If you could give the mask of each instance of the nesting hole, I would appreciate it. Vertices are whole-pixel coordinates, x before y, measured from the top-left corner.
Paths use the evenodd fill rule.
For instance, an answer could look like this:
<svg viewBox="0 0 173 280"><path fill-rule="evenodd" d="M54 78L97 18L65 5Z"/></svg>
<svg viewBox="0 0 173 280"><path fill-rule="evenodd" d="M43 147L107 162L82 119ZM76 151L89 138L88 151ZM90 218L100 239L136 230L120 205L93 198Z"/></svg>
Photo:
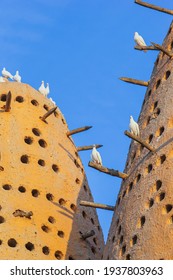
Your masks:
<svg viewBox="0 0 173 280"><path fill-rule="evenodd" d="M62 198L59 199L59 203L61 206L65 205L66 201Z"/></svg>
<svg viewBox="0 0 173 280"><path fill-rule="evenodd" d="M131 260L131 255L129 254L126 255L126 260Z"/></svg>
<svg viewBox="0 0 173 280"><path fill-rule="evenodd" d="M2 240L0 240L0 245L2 245Z"/></svg>
<svg viewBox="0 0 173 280"><path fill-rule="evenodd" d="M162 127L164 126L160 127L158 131L156 132L156 136L161 136L162 135L164 131L164 127Z"/></svg>
<svg viewBox="0 0 173 280"><path fill-rule="evenodd" d="M19 103L20 103L24 102L24 98L21 96L17 96L15 100Z"/></svg>
<svg viewBox="0 0 173 280"><path fill-rule="evenodd" d="M143 227L145 223L146 219L145 220L145 216L142 216L140 219L140 227Z"/></svg>
<svg viewBox="0 0 173 280"><path fill-rule="evenodd" d="M58 167L55 163L54 165L53 163L52 168L55 173L58 173L59 168Z"/></svg>
<svg viewBox="0 0 173 280"><path fill-rule="evenodd" d="M118 197L117 205L119 205L121 200L121 197Z"/></svg>
<svg viewBox="0 0 173 280"><path fill-rule="evenodd" d="M160 163L163 164L166 159L166 155L162 155L161 157L160 155Z"/></svg>
<svg viewBox="0 0 173 280"><path fill-rule="evenodd" d="M154 199L152 197L149 201L149 208L151 208L154 204Z"/></svg>
<svg viewBox="0 0 173 280"><path fill-rule="evenodd" d="M51 216L49 216L48 219L49 222L53 224L56 222L55 218Z"/></svg>
<svg viewBox="0 0 173 280"><path fill-rule="evenodd" d="M73 210L73 212L76 212L77 210L77 206L76 205L72 203L70 206L71 210Z"/></svg>
<svg viewBox="0 0 173 280"><path fill-rule="evenodd" d="M6 184L1 187L5 190L9 190L13 187L11 185L7 184Z"/></svg>
<svg viewBox="0 0 173 280"><path fill-rule="evenodd" d="M165 209L166 213L168 213L172 210L173 206L171 204L167 204L166 206L165 204Z"/></svg>
<svg viewBox="0 0 173 280"><path fill-rule="evenodd" d="M30 251L34 250L34 244L30 242L29 242L25 244L26 249Z"/></svg>
<svg viewBox="0 0 173 280"><path fill-rule="evenodd" d="M33 138L29 136L26 136L24 139L25 143L30 145L31 144L33 143Z"/></svg>
<svg viewBox="0 0 173 280"><path fill-rule="evenodd" d="M169 70L167 71L166 72L164 78L167 80L169 77L171 73Z"/></svg>
<svg viewBox="0 0 173 280"><path fill-rule="evenodd" d="M150 97L152 92L151 89L148 91L148 97Z"/></svg>
<svg viewBox="0 0 173 280"><path fill-rule="evenodd" d="M147 168L147 172L150 173L151 172L153 168L152 164L149 164Z"/></svg>
<svg viewBox="0 0 173 280"><path fill-rule="evenodd" d="M38 144L39 142L39 144L42 148L46 148L47 146L47 144L45 140L43 139L39 139Z"/></svg>
<svg viewBox="0 0 173 280"><path fill-rule="evenodd" d="M40 166L45 166L45 161L41 159L40 160L39 158L38 163Z"/></svg>
<svg viewBox="0 0 173 280"><path fill-rule="evenodd" d="M68 259L71 260L75 260L71 254Z"/></svg>
<svg viewBox="0 0 173 280"><path fill-rule="evenodd" d="M5 221L4 217L0 216L0 224L4 223Z"/></svg>
<svg viewBox="0 0 173 280"><path fill-rule="evenodd" d="M94 236L93 241L95 244L96 246L97 244L97 240ZM114 242L113 240L112 242Z"/></svg>
<svg viewBox="0 0 173 280"><path fill-rule="evenodd" d="M173 49L173 40L171 43L171 47L170 45L171 49Z"/></svg>
<svg viewBox="0 0 173 280"><path fill-rule="evenodd" d="M123 234L120 238L120 242L119 240L120 244L122 244L124 239Z"/></svg>
<svg viewBox="0 0 173 280"><path fill-rule="evenodd" d="M43 254L48 255L49 255L50 251L48 247L46 246L45 245L42 249Z"/></svg>
<svg viewBox="0 0 173 280"><path fill-rule="evenodd" d="M161 83L161 79L159 79L156 84L156 89L158 89L158 87L159 87Z"/></svg>
<svg viewBox="0 0 173 280"><path fill-rule="evenodd" d="M150 144L153 138L153 134L152 133L149 137L149 142Z"/></svg>
<svg viewBox="0 0 173 280"><path fill-rule="evenodd" d="M41 133L39 129L35 128L33 128L32 131L34 135L39 136L41 135Z"/></svg>
<svg viewBox="0 0 173 280"><path fill-rule="evenodd" d="M17 246L17 242L14 238L10 238L8 241L8 246L11 247L16 247Z"/></svg>
<svg viewBox="0 0 173 280"><path fill-rule="evenodd" d="M173 214L169 219L169 224L173 224Z"/></svg>
<svg viewBox="0 0 173 280"><path fill-rule="evenodd" d="M83 187L85 191L86 192L87 192L87 188L86 185L83 185Z"/></svg>
<svg viewBox="0 0 173 280"><path fill-rule="evenodd" d="M132 245L135 245L137 242L137 235L134 235L132 239Z"/></svg>
<svg viewBox="0 0 173 280"><path fill-rule="evenodd" d="M158 180L156 182L156 190L158 191L162 186L162 181Z"/></svg>
<svg viewBox="0 0 173 280"><path fill-rule="evenodd" d="M45 103L44 106L43 106L46 111L49 111L49 108Z"/></svg>
<svg viewBox="0 0 173 280"><path fill-rule="evenodd" d="M45 232L47 233L51 230L47 227L49 226L43 225L42 224L41 229Z"/></svg>
<svg viewBox="0 0 173 280"><path fill-rule="evenodd" d="M85 220L87 217L87 215L85 211L82 211L82 215Z"/></svg>
<svg viewBox="0 0 173 280"><path fill-rule="evenodd" d="M54 197L51 193L47 193L46 196L47 200L52 201L53 201Z"/></svg>
<svg viewBox="0 0 173 280"><path fill-rule="evenodd" d="M26 192L26 188L23 186L19 186L18 188L19 192L24 193Z"/></svg>
<svg viewBox="0 0 173 280"><path fill-rule="evenodd" d="M7 98L7 95L6 94L2 94L1 97L1 101L5 102Z"/></svg>
<svg viewBox="0 0 173 280"><path fill-rule="evenodd" d="M29 163L29 156L27 155L22 155L20 159L22 163L27 164Z"/></svg>
<svg viewBox="0 0 173 280"><path fill-rule="evenodd" d="M122 248L122 254L123 256L126 251L126 246L125 244Z"/></svg>
<svg viewBox="0 0 173 280"><path fill-rule="evenodd" d="M121 224L118 229L118 234L122 233L121 232L121 228L122 230L121 226Z"/></svg>
<svg viewBox="0 0 173 280"><path fill-rule="evenodd" d="M92 224L94 225L95 223L94 224L94 219L92 218L90 219Z"/></svg>
<svg viewBox="0 0 173 280"><path fill-rule="evenodd" d="M91 250L94 255L96 254L96 250L95 247L94 248L92 245Z"/></svg>
<svg viewBox="0 0 173 280"><path fill-rule="evenodd" d="M157 100L154 104L153 111L157 108L158 104L158 102Z"/></svg>
<svg viewBox="0 0 173 280"><path fill-rule="evenodd" d="M32 101L31 99L31 104L35 106L38 106L39 104L37 100L33 99Z"/></svg>
<svg viewBox="0 0 173 280"><path fill-rule="evenodd" d="M126 189L123 193L123 196L122 197L124 198L126 194Z"/></svg>
<svg viewBox="0 0 173 280"><path fill-rule="evenodd" d="M131 191L133 187L133 182L131 182L129 186L129 191Z"/></svg>
<svg viewBox="0 0 173 280"><path fill-rule="evenodd" d="M64 234L65 235L63 231L58 231L57 234L60 238L64 238Z"/></svg>
<svg viewBox="0 0 173 280"><path fill-rule="evenodd" d="M0 172L3 171L4 171L4 167L0 166Z"/></svg>
<svg viewBox="0 0 173 280"><path fill-rule="evenodd" d="M159 198L160 202L161 201L165 198L165 192L161 192L163 193L160 193Z"/></svg>
<svg viewBox="0 0 173 280"><path fill-rule="evenodd" d="M54 255L55 255L55 258L59 260L61 260L63 256L63 253L61 251L57 250Z"/></svg>
<svg viewBox="0 0 173 280"><path fill-rule="evenodd" d="M80 179L76 178L75 182L77 183L75 184L80 184Z"/></svg>
<svg viewBox="0 0 173 280"><path fill-rule="evenodd" d="M37 189L33 189L31 192L33 197L38 197L40 193Z"/></svg>
<svg viewBox="0 0 173 280"><path fill-rule="evenodd" d="M138 174L137 176L137 180L136 178L137 181L138 183L141 178L141 174Z"/></svg>

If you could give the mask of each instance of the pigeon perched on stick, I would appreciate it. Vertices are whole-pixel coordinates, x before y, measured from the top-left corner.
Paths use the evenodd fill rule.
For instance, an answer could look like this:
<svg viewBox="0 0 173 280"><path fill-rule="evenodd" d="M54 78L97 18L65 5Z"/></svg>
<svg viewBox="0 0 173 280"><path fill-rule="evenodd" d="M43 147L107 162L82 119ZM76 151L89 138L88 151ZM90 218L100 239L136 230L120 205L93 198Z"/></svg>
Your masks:
<svg viewBox="0 0 173 280"><path fill-rule="evenodd" d="M143 47L147 46L142 36L137 33L139 32L135 32L134 35L134 41L136 42L137 46L142 47ZM144 50L145 53L147 50Z"/></svg>
<svg viewBox="0 0 173 280"><path fill-rule="evenodd" d="M21 83L21 76L19 75L19 71L17 69L16 73L13 78L14 78L14 81Z"/></svg>
<svg viewBox="0 0 173 280"><path fill-rule="evenodd" d="M93 145L92 153L91 154L91 158L92 162L99 164L102 166L102 160L100 154L96 149L96 145Z"/></svg>
<svg viewBox="0 0 173 280"><path fill-rule="evenodd" d="M129 126L130 132L136 136L139 136L140 134L139 129L139 125L138 127L137 121L136 123L131 115L130 117L130 121Z"/></svg>
<svg viewBox="0 0 173 280"><path fill-rule="evenodd" d="M5 66L2 71L2 76L7 79L9 79L9 78L13 80L13 75L5 69Z"/></svg>

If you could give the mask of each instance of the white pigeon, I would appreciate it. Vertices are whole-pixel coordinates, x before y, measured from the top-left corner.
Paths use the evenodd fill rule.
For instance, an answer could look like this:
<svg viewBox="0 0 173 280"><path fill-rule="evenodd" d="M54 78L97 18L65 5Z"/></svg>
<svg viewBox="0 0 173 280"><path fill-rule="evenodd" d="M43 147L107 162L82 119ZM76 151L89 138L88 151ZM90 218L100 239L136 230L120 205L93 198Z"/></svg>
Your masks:
<svg viewBox="0 0 173 280"><path fill-rule="evenodd" d="M91 154L91 158L92 162L102 165L102 160L100 154L96 149L96 145L93 145L92 153Z"/></svg>
<svg viewBox="0 0 173 280"><path fill-rule="evenodd" d="M0 82L5 82L5 80L1 75L0 78Z"/></svg>
<svg viewBox="0 0 173 280"><path fill-rule="evenodd" d="M137 33L139 32L135 32L134 35L134 40L139 47L147 46L142 36ZM148 50L144 50L145 52Z"/></svg>
<svg viewBox="0 0 173 280"><path fill-rule="evenodd" d="M55 101L51 98L49 98L50 101L55 105L56 105Z"/></svg>
<svg viewBox="0 0 173 280"><path fill-rule="evenodd" d="M140 132L139 131L139 127L137 123L137 121L136 123L131 115L130 117L130 121L129 126L130 132L136 136L139 136Z"/></svg>
<svg viewBox="0 0 173 280"><path fill-rule="evenodd" d="M47 83L45 90L45 95L47 98L47 96L50 92L49 83Z"/></svg>
<svg viewBox="0 0 173 280"><path fill-rule="evenodd" d="M9 79L9 78L13 80L13 78L12 74L5 69L5 66L2 71L2 75L4 78Z"/></svg>
<svg viewBox="0 0 173 280"><path fill-rule="evenodd" d="M38 90L39 92L45 96L46 90L45 92L44 80L43 82L42 80L41 85Z"/></svg>
<svg viewBox="0 0 173 280"><path fill-rule="evenodd" d="M19 75L19 71L17 69L16 73L13 78L14 78L15 81L21 83L21 76Z"/></svg>

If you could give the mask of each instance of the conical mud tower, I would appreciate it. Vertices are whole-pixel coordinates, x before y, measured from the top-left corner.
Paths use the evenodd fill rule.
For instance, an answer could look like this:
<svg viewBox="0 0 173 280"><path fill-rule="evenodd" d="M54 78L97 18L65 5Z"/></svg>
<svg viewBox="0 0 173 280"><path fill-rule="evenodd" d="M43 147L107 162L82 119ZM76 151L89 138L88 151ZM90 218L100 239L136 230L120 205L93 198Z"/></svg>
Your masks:
<svg viewBox="0 0 173 280"><path fill-rule="evenodd" d="M159 54L152 74L147 89L138 122L140 129L140 140L148 144L148 148L138 143L132 141L129 152L125 169L125 172L128 176L122 183L116 206L104 254L104 259L154 259L173 259L173 251L172 247L173 239L173 25L172 23L162 46L162 50Z"/></svg>
<svg viewBox="0 0 173 280"><path fill-rule="evenodd" d="M81 200L93 201L91 193L87 182L82 164L78 155L77 150L70 136L66 122L59 109L51 111L55 106L46 98L27 84L11 82L0 83L0 112L1 116L0 125L0 141L1 145L0 152L0 259L100 259L102 254L104 244L103 237L96 212L94 208L88 208L79 205Z"/></svg>

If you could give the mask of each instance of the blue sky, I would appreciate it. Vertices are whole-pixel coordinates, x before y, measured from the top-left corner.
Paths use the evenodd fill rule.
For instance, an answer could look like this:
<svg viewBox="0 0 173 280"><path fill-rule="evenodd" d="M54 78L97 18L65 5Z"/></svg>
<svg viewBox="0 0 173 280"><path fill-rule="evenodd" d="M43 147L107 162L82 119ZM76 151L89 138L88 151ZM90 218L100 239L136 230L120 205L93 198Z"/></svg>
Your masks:
<svg viewBox="0 0 173 280"><path fill-rule="evenodd" d="M37 89L43 80L50 83L50 96L54 99L64 115L71 129L87 125L93 125L92 129L83 133L73 136L76 146L87 145L97 143L104 144L100 150L104 166L123 171L130 143L130 139L124 136L124 130L128 129L130 114L137 120L139 115L146 88L124 83L118 77L125 76L145 80L149 80L158 52L142 52L134 50L134 32L138 31L149 45L151 41L161 44L167 32L172 19L170 15L165 14L136 5L133 0L36 0L1 0L0 19L0 68L4 67L14 74L18 69L22 77L22 81ZM101 173L89 167L90 151L85 151L80 154L95 202L115 205L121 182L121 179ZM106 240L112 217L112 212L103 210L97 210L104 235ZM153 4L163 6L173 10L173 5L170 0L147 0Z"/></svg>

